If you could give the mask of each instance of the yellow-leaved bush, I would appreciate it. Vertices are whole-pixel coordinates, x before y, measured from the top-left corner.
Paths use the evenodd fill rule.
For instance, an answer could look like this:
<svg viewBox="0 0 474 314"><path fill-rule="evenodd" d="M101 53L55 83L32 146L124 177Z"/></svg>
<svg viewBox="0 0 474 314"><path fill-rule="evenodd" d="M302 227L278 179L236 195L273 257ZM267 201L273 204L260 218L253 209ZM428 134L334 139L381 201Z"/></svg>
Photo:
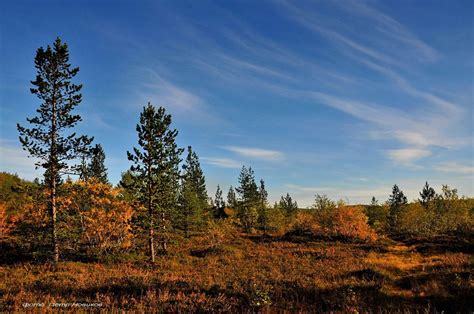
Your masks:
<svg viewBox="0 0 474 314"><path fill-rule="evenodd" d="M132 222L133 210L130 204L123 199L121 188L115 188L107 184L101 183L94 180L89 181L67 182L63 189L68 192L60 198L60 217L59 221L62 238L66 245L75 250L85 248L88 253L97 254L112 253L129 248L132 244Z"/></svg>
<svg viewBox="0 0 474 314"><path fill-rule="evenodd" d="M237 224L235 220L231 218L226 219L210 220L207 223L207 229L204 235L203 239L204 243L211 248L217 248L221 246L230 242L238 236L238 230L236 226Z"/></svg>
<svg viewBox="0 0 474 314"><path fill-rule="evenodd" d="M0 238L6 237L9 233L12 227L9 221L7 213L7 206L5 203L1 202L0 205Z"/></svg>
<svg viewBox="0 0 474 314"><path fill-rule="evenodd" d="M331 238L341 238L362 240L367 241L371 241L376 239L376 232L367 224L368 218L360 207L352 206L341 206L337 207L333 206L322 211L316 210L311 210L298 212L290 226L290 233L302 235L310 235Z"/></svg>
<svg viewBox="0 0 474 314"><path fill-rule="evenodd" d="M361 208L354 206L342 206L335 209L333 217L332 232L335 236L350 238L355 238L365 240L376 240L376 234L374 230L372 230L368 224L368 219L367 217Z"/></svg>

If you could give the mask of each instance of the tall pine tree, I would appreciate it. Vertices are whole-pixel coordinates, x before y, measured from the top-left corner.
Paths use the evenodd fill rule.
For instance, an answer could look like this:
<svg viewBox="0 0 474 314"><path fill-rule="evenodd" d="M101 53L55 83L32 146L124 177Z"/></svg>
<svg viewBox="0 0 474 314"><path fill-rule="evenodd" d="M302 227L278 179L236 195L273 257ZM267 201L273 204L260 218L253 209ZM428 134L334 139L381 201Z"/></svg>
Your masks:
<svg viewBox="0 0 474 314"><path fill-rule="evenodd" d="M240 173L239 178L239 182L240 186L236 189L240 197L239 202L237 207L238 211L238 217L239 217L243 227L248 232L253 228L254 228L257 221L258 215L258 208L260 204L260 196L257 185L255 182L254 172L251 167L247 168L243 166Z"/></svg>
<svg viewBox="0 0 474 314"><path fill-rule="evenodd" d="M214 213L213 213L215 218L220 218L223 214L224 210L226 206L226 202L224 200L223 196L223 192L220 187L220 185L217 185L214 202Z"/></svg>
<svg viewBox="0 0 474 314"><path fill-rule="evenodd" d="M223 198L222 191L219 185L217 185L217 186L214 203L215 203L215 207L218 209L221 209L225 207L226 206L225 202Z"/></svg>
<svg viewBox="0 0 474 314"><path fill-rule="evenodd" d="M107 168L105 166L105 152L100 144L96 144L90 151L90 159L89 163L86 162L87 156L82 156L82 158L79 173L80 179L86 181L93 178L99 182L106 184L108 184L107 172Z"/></svg>
<svg viewBox="0 0 474 314"><path fill-rule="evenodd" d="M92 149L91 154L91 158L90 162L88 166L88 171L89 177L94 178L100 182L107 184L108 182L107 173L107 169L105 166L105 152L100 144L96 144L94 148Z"/></svg>
<svg viewBox="0 0 474 314"><path fill-rule="evenodd" d="M293 200L289 193L287 193L286 196L281 196L280 203L279 201L279 206L285 211L286 215L290 216L297 212L298 206L297 202Z"/></svg>
<svg viewBox="0 0 474 314"><path fill-rule="evenodd" d="M208 197L205 182L205 177L201 168L197 154L193 151L191 146L188 146L188 152L186 160L183 166L183 173L180 197L180 210L182 226L185 232L185 236L188 237L190 229L198 225L202 222L202 215L207 206Z"/></svg>
<svg viewBox="0 0 474 314"><path fill-rule="evenodd" d="M237 199L236 194L233 187L231 185L227 194L227 206L235 210L237 208L238 204L238 203Z"/></svg>
<svg viewBox="0 0 474 314"><path fill-rule="evenodd" d="M419 200L422 205L426 207L429 203L435 199L436 195L436 193L434 189L430 186L429 185L427 181L424 186L422 191L419 193L421 198L420 200Z"/></svg>
<svg viewBox="0 0 474 314"><path fill-rule="evenodd" d="M79 171L79 166L68 164L73 160L89 153L89 146L93 139L86 136L79 136L71 130L81 119L80 115L73 114L72 110L82 102L82 96L80 92L82 85L76 85L71 81L79 73L79 68L72 68L69 62L69 52L67 44L58 37L52 47L48 45L45 50L42 46L37 50L35 58L35 67L37 72L36 79L31 82L34 87L29 90L40 99L41 103L37 111L39 115L35 117L26 119L33 127L29 128L17 124L17 128L20 134L20 142L28 153L39 160L35 166L45 168L45 182L49 191L49 208L53 258L56 263L59 259L59 247L57 233L57 190L63 174Z"/></svg>
<svg viewBox="0 0 474 314"><path fill-rule="evenodd" d="M155 262L154 237L155 225L161 225L161 246L163 251L167 252L167 227L169 223L170 212L175 208L177 201L180 156L183 150L177 147L175 140L178 133L177 129L171 129L171 116L165 113L165 109L161 107L157 109L149 103L140 114L140 121L136 128L138 135L138 148L134 147L132 152L127 152L128 159L134 163L130 169L132 174L135 189L142 205L146 208L148 213L149 249L151 261Z"/></svg>
<svg viewBox="0 0 474 314"><path fill-rule="evenodd" d="M265 184L263 179L261 179L259 188L258 192L259 196L258 215L258 220L260 227L263 229L265 236L267 233L269 225L270 215L268 205L268 192L266 191Z"/></svg>
<svg viewBox="0 0 474 314"><path fill-rule="evenodd" d="M389 198L388 203L390 207L389 212L389 224L393 232L397 227L398 225L398 220L400 213L403 208L403 206L407 204L407 199L403 192L399 188L396 184L395 184L392 189L392 194Z"/></svg>
<svg viewBox="0 0 474 314"><path fill-rule="evenodd" d="M374 195L371 200L371 202L370 206L378 206L378 202L375 197Z"/></svg>

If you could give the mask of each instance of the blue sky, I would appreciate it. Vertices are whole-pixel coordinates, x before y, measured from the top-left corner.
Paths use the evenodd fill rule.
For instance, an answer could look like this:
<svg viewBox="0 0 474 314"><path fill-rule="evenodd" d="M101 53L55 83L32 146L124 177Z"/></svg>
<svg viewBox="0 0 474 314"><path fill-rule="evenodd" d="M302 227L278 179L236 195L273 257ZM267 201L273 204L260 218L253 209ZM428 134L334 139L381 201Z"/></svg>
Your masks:
<svg viewBox="0 0 474 314"><path fill-rule="evenodd" d="M236 186L241 165L253 166L257 178L266 180L272 202L288 191L303 206L311 205L315 192L353 203L368 203L372 195L385 202L396 182L410 199L415 199L427 179L438 191L443 183L458 188L460 194L473 196L473 144L474 2L470 1L162 1L40 1L11 1L0 3L0 170L14 172L27 179L37 176L31 161L21 149L15 125L34 115L39 102L28 90L35 75L33 61L36 49L52 43L57 35L69 44L72 64L81 68L76 81L83 84L83 103L77 108L83 119L78 131L91 135L105 148L111 182L117 183L122 172L130 167L125 154L137 143L135 128L141 108L149 101L156 106L163 105L173 117L173 125L179 130L178 143L183 147L191 144L199 156L207 179L209 194L213 196L218 183L226 192L230 184Z"/></svg>

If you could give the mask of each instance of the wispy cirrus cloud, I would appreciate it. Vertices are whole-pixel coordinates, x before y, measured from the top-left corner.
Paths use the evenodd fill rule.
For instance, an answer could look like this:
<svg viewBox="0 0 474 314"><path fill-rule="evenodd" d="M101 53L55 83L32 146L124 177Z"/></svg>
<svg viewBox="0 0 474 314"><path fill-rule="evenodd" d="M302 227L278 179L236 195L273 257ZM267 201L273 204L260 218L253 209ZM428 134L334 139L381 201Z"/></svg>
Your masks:
<svg viewBox="0 0 474 314"><path fill-rule="evenodd" d="M370 133L376 139L395 139L407 147L400 149L388 150L386 153L387 157L401 165L412 165L415 161L432 155L429 147L434 146L448 148L457 147L465 145L469 142L466 138L453 137L445 133L438 127L441 125L447 126L456 122L456 120L451 121L449 116L445 113L433 114L424 116L410 115L401 110L379 104L350 100L318 92L306 92L307 95L324 104L353 116L364 121L371 122L376 129Z"/></svg>
<svg viewBox="0 0 474 314"><path fill-rule="evenodd" d="M421 40L406 27L396 20L388 15L362 1L358 1L350 0L351 1L335 2L335 4L339 4L341 8L342 8L353 14L365 17L372 21L377 25L374 29L391 39L400 42L406 46L411 47L417 57L418 60L432 62L440 58L440 53L435 49L423 41Z"/></svg>
<svg viewBox="0 0 474 314"><path fill-rule="evenodd" d="M440 163L434 166L434 170L443 172L456 173L470 175L474 174L474 165L472 161L470 163L466 162L458 162L450 161L448 162Z"/></svg>
<svg viewBox="0 0 474 314"><path fill-rule="evenodd" d="M138 73L139 79L137 83L137 87L135 92L138 96L142 105L150 102L156 106L163 106L173 114L179 115L188 121L209 125L222 123L223 119L215 111L211 110L209 105L205 99L197 93L189 88L181 86L168 77L161 73L160 69L148 68L139 68ZM163 68L162 73L168 73Z"/></svg>
<svg viewBox="0 0 474 314"><path fill-rule="evenodd" d="M322 16L314 12L308 11L288 2L284 1L282 2L289 13L288 16L289 17L308 29L321 35L333 42L346 48L350 48L361 54L386 63L393 64L400 64L399 62L388 54L377 50L354 40L336 30L324 26Z"/></svg>
<svg viewBox="0 0 474 314"><path fill-rule="evenodd" d="M410 165L414 162L422 158L427 157L431 155L430 151L426 149L408 148L403 148L405 149L388 150L387 152L387 156L394 161L401 164Z"/></svg>
<svg viewBox="0 0 474 314"><path fill-rule="evenodd" d="M227 146L223 147L229 151L236 153L244 157L247 157L259 159L271 161L275 161L284 159L285 155L280 151L264 149L251 147L228 146Z"/></svg>
<svg viewBox="0 0 474 314"><path fill-rule="evenodd" d="M320 74L315 80L329 81L328 79L340 78L339 82L351 84L355 78L346 76L333 68L328 70L312 60L246 28L245 23L239 23L239 29L244 30L238 33L230 29L223 29L226 39L245 52L245 57L233 55L235 51L224 50L223 45L211 45L210 52L211 58L200 56L194 59L194 63L213 76L237 82L257 85L272 93L291 98L316 100L320 104L326 105L370 123L372 139L393 139L404 145L403 150L387 153L387 157L401 164L407 164L431 155L430 146L437 146L448 148L465 145L465 139L456 138L444 131L454 125L462 115L463 110L456 104L439 96L418 87L395 70L397 68L407 69L406 61L435 61L441 56L438 52L420 39L407 28L393 18L366 3L350 2L335 5L347 13L354 15L375 29L364 36L355 33L342 21L333 22L322 16L315 10L302 7L300 3L291 3L282 0L278 4L283 6L282 14L325 39L336 44L342 48L338 52L385 77L401 92L415 99L419 104L411 110L399 109L398 103L384 104L377 100L373 101L360 100L355 97L341 96L339 91L328 92L309 88L307 78L312 72ZM241 156L252 157L266 156L267 159L275 159L275 155L266 155L262 152L240 150ZM390 49L386 42L395 42L405 49ZM421 55L423 60L419 60L412 55ZM400 56L401 52L407 50L407 55Z"/></svg>
<svg viewBox="0 0 474 314"><path fill-rule="evenodd" d="M204 103L203 99L195 94L175 84L170 79L166 79L155 70L148 68L142 70L143 76L143 80L141 84L142 90L141 92L143 97L148 99L152 98L156 98L159 103L167 106L171 106L179 111L183 111L187 112L192 111L197 111L201 109Z"/></svg>
<svg viewBox="0 0 474 314"><path fill-rule="evenodd" d="M325 37L331 41L346 48L350 48L356 52L384 63L405 67L404 63L400 59L408 60L411 59L423 62L433 62L439 59L440 53L415 35L409 29L393 18L374 7L363 1L354 1L334 2L333 5L352 17L353 25L365 25L366 29L363 36L354 32L354 27L349 27L343 22L335 22L329 23L326 17L318 13L318 11L300 6L301 3L291 3L287 1L280 2L285 8L288 16L301 25ZM402 47L405 49L392 49L396 47ZM332 27L328 27L327 24L332 24Z"/></svg>
<svg viewBox="0 0 474 314"><path fill-rule="evenodd" d="M419 160L432 155L432 146L448 149L465 145L468 141L445 131L455 124L464 112L458 105L418 86L401 74L417 62L435 62L441 57L440 53L395 19L376 8L376 3L350 1L328 4L345 13L355 25L362 24L369 30L362 35L345 19L332 20L320 14L313 2L305 6L304 2L294 3L279 1L276 6L285 8L279 13L339 48L336 53L353 62L382 76L400 92L415 100L416 105L408 109L406 103L401 110L399 100L389 103L390 99L367 100L341 93L341 86L358 85L363 77L358 77L329 62L324 65L314 58L260 33L245 22L228 13L229 24L238 27L221 27L217 32L222 36L220 41L209 37L207 31L182 19L178 19L180 35L200 49L190 51L185 47L178 47L180 54L186 48L186 61L206 75L232 86L257 86L268 93L299 100L311 100L320 105L326 105L366 122L368 138L375 140L396 140L399 149L384 149L386 157L400 165L410 165ZM202 116L206 111L206 101L195 93L173 82L155 68L146 68L148 80L145 85L144 98L153 98L182 112L191 112ZM249 147L228 147L227 149L244 157L267 160L279 160L285 157L281 152ZM226 158L216 158L215 164L232 165ZM335 83L332 87L328 82ZM392 49L394 44L398 49Z"/></svg>
<svg viewBox="0 0 474 314"><path fill-rule="evenodd" d="M202 157L201 160L206 164L212 165L217 167L226 168L240 169L242 167L242 163L239 162L233 159L226 158L210 157Z"/></svg>
<svg viewBox="0 0 474 314"><path fill-rule="evenodd" d="M361 63L378 72L382 74L388 78L392 81L404 92L410 95L418 98L435 105L441 110L443 110L451 115L458 115L462 112L461 108L457 105L438 96L428 92L419 89L409 82L399 74L395 71L387 67L377 64L366 59L357 58L357 60Z"/></svg>
<svg viewBox="0 0 474 314"><path fill-rule="evenodd" d="M443 147L447 149L466 145L468 140L446 131L454 127L463 117L464 110L459 105L421 88L404 77L396 69L407 69L407 65L419 62L436 62L440 57L440 53L422 40L398 21L363 1L347 1L333 4L350 15L356 25L360 24L367 28L367 32L362 36L354 31L344 20L330 21L313 8L313 4L279 1L284 8L287 17L320 37L341 47L337 52L356 61L360 64L388 79L399 92L411 97L407 99L417 105L409 109L400 110L399 101L389 104L384 104L379 101L358 100L357 97L341 97L339 92L322 92L318 90L297 90L286 89L286 93L314 99L319 103L329 106L371 124L373 139L394 139L406 147L387 151L387 157L401 164L409 164L431 155L431 146ZM404 49L393 49L393 44L399 47Z"/></svg>

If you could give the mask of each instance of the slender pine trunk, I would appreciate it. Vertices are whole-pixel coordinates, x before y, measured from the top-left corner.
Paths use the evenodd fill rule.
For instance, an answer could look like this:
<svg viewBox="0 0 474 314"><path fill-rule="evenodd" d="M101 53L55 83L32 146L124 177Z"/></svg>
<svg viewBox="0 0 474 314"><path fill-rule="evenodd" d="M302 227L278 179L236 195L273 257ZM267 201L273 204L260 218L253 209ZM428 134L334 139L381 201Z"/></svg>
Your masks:
<svg viewBox="0 0 474 314"><path fill-rule="evenodd" d="M163 253L167 253L168 248L167 247L166 225L166 221L165 212L163 211L162 210L161 217L162 230L161 245Z"/></svg>
<svg viewBox="0 0 474 314"><path fill-rule="evenodd" d="M52 107L51 136L50 159L50 183L49 181L50 189L50 198L51 206L50 204L51 225L51 229L53 252L53 259L56 264L59 260L59 246L57 236L56 224L57 214L56 200L57 188L57 182L58 170L56 167L57 163L56 138L56 118L56 101L53 96ZM54 95L56 89L53 87L53 95Z"/></svg>
<svg viewBox="0 0 474 314"><path fill-rule="evenodd" d="M154 241L154 231L153 227L150 227L149 234L149 245L151 260L154 264L155 260Z"/></svg>
<svg viewBox="0 0 474 314"><path fill-rule="evenodd" d="M51 178L52 182L51 187L51 192L50 196L51 200L51 213L50 211L51 219L51 233L52 237L53 255L53 259L56 264L59 260L59 245L58 245L56 220L57 215L56 200L56 180L55 175Z"/></svg>
<svg viewBox="0 0 474 314"><path fill-rule="evenodd" d="M155 260L154 239L154 233L153 218L152 213L153 215L151 202L149 202L149 216L150 220L149 235L149 247L151 260L154 264Z"/></svg>
<svg viewBox="0 0 474 314"><path fill-rule="evenodd" d="M148 200L149 222L149 245L150 255L152 263L156 262L155 261L154 239L154 235L153 214L152 196L151 179L151 161L148 165Z"/></svg>

